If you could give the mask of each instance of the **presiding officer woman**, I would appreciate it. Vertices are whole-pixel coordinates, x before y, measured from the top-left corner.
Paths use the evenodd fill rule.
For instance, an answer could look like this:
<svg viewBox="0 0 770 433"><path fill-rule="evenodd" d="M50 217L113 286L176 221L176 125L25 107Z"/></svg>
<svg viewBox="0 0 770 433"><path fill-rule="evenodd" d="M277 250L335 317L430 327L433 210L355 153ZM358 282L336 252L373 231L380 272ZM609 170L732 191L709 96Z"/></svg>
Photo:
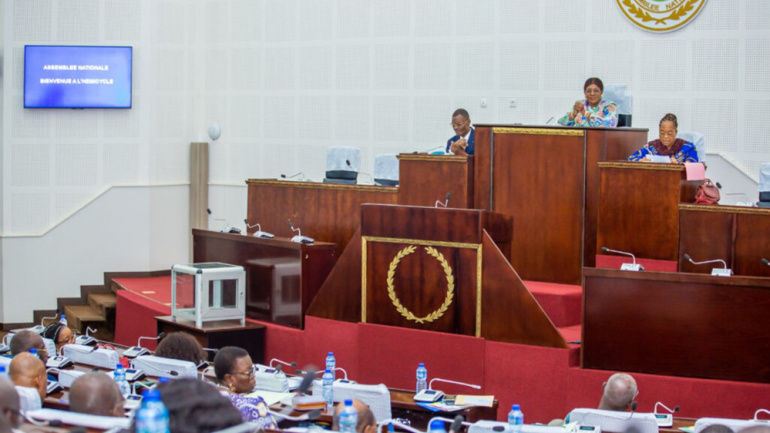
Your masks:
<svg viewBox="0 0 770 433"><path fill-rule="evenodd" d="M668 113L659 121L659 139L651 141L645 146L628 157L628 161L650 161L649 155L653 155L668 156L670 163L698 162L698 156L697 151L693 144L677 138L678 119L674 114Z"/></svg>
<svg viewBox="0 0 770 433"><path fill-rule="evenodd" d="M604 87L602 81L596 77L592 77L587 79L584 85L584 91L585 99L576 101L572 110L567 113L557 121L560 125L569 126L608 127L616 127L618 120L616 103L602 99L603 91Z"/></svg>

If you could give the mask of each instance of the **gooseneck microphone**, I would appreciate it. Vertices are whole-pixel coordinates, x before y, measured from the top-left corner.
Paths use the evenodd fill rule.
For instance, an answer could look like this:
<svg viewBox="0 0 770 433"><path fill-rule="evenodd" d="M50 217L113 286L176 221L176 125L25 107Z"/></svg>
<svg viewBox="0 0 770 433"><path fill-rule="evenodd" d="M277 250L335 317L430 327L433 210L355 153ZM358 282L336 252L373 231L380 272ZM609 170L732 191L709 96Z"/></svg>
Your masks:
<svg viewBox="0 0 770 433"><path fill-rule="evenodd" d="M723 268L713 268L711 274L713 276L726 276L728 277L733 275L732 269L727 268L726 260L720 259L716 259L697 262L692 259L686 252L682 257L690 262L695 265L699 265L713 263L721 263L723 266Z"/></svg>
<svg viewBox="0 0 770 433"><path fill-rule="evenodd" d="M276 367L274 364L281 364L294 368L298 365L295 361L290 363L280 360L276 358L274 358L270 360L269 365L271 368L276 368L280 369L282 367L279 365Z"/></svg>
<svg viewBox="0 0 770 433"><path fill-rule="evenodd" d="M241 230L231 225L226 219L218 218L211 218L215 221L220 221L225 224L218 230L222 233L240 234ZM209 216L213 216L212 211L207 207L207 212Z"/></svg>
<svg viewBox="0 0 770 433"><path fill-rule="evenodd" d="M300 243L304 243L309 244L314 242L314 239L310 238L311 237L302 236L301 231L299 228L294 227L292 222L290 220L289 222L289 226L293 232L297 232L298 234L292 237L291 241L293 242Z"/></svg>
<svg viewBox="0 0 770 433"><path fill-rule="evenodd" d="M252 228L257 227L257 231L253 232L253 237L264 238L272 239L275 236L271 233L265 232L261 230L261 227L259 223L255 224L256 225L251 225L248 223L248 219L244 219L244 223L246 224L247 228Z"/></svg>
<svg viewBox="0 0 770 433"><path fill-rule="evenodd" d="M140 336L137 341L137 347L142 347L140 342L144 339L151 340L158 340L158 341L164 337L165 337L165 332L160 332L156 337L152 337Z"/></svg>
<svg viewBox="0 0 770 433"><path fill-rule="evenodd" d="M770 261L767 261L769 260L765 258L761 258L761 262L766 265L769 266L770 266Z"/></svg>
<svg viewBox="0 0 770 433"><path fill-rule="evenodd" d="M446 208L448 205L450 199L450 195L449 191L446 195L445 202L443 202L443 203L439 200L436 201L435 206L437 208L440 206Z"/></svg>
<svg viewBox="0 0 770 433"><path fill-rule="evenodd" d="M442 150L442 154L446 153L445 152L444 149L446 149L446 145L442 145L438 146L435 146L425 150L419 151L414 151L413 154L430 154L435 151L440 150Z"/></svg>
<svg viewBox="0 0 770 433"><path fill-rule="evenodd" d="M354 168L348 159L345 160L346 164L350 169L358 174L364 175L369 177L371 183L373 184L374 182L373 178L370 174L358 171L358 170Z"/></svg>
<svg viewBox="0 0 770 433"><path fill-rule="evenodd" d="M304 173L302 172L301 172L296 173L296 174L288 176L285 174L281 174L280 177L284 179L292 179L296 177L300 176L299 181L308 181L310 180L306 178Z"/></svg>
<svg viewBox="0 0 770 433"><path fill-rule="evenodd" d="M480 385L466 383L439 378L433 378L429 383L428 389L433 390L432 385L434 381L455 384L470 387L476 389L481 389Z"/></svg>
<svg viewBox="0 0 770 433"><path fill-rule="evenodd" d="M625 263L621 265L621 270L640 271L644 271L644 267L640 264L637 264L635 258L634 254L627 252L612 249L602 246L601 251L624 255L632 257L632 263Z"/></svg>

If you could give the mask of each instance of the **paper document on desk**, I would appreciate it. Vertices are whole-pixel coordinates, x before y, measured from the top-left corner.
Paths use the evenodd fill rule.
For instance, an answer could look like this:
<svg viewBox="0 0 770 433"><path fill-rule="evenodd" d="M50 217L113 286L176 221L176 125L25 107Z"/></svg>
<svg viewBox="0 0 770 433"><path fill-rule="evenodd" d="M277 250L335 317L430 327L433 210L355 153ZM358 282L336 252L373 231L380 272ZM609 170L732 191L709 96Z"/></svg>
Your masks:
<svg viewBox="0 0 770 433"><path fill-rule="evenodd" d="M494 395L488 395L485 396L481 395L457 395L455 401L455 405L462 406L472 406L489 407L493 407L494 401Z"/></svg>
<svg viewBox="0 0 770 433"><path fill-rule="evenodd" d="M263 390L259 390L245 396L250 397L261 397L265 401L268 406L275 404L288 397L289 401L295 393L288 393L276 392Z"/></svg>
<svg viewBox="0 0 770 433"><path fill-rule="evenodd" d="M467 408L467 406L452 405L441 402L429 403L423 403L421 402L416 404L433 412L454 412L461 411Z"/></svg>

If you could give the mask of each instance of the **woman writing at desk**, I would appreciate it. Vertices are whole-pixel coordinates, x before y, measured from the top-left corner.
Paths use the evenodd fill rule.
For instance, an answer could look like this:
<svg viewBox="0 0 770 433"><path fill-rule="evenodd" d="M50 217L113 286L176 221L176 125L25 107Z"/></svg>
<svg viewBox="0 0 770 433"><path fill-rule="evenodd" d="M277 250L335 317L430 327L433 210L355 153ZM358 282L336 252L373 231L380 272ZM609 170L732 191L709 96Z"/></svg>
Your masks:
<svg viewBox="0 0 770 433"><path fill-rule="evenodd" d="M603 83L599 78L593 77L586 80L584 87L585 100L580 100L575 102L573 109L558 120L559 125L570 126L607 127L613 127L617 126L617 108L614 102L602 99L603 91Z"/></svg>
<svg viewBox="0 0 770 433"><path fill-rule="evenodd" d="M659 139L651 141L647 145L628 157L628 161L651 161L650 155L668 156L670 163L698 162L698 154L693 144L680 139L676 138L677 134L678 123L677 118L674 114L668 113L661 120L659 124Z"/></svg>

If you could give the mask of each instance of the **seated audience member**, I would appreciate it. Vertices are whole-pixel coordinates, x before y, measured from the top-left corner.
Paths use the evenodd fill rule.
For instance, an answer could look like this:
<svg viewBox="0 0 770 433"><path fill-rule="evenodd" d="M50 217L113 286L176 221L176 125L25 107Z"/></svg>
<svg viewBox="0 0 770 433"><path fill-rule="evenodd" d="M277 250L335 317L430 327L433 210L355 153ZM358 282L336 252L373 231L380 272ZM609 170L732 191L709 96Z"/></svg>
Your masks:
<svg viewBox="0 0 770 433"><path fill-rule="evenodd" d="M625 411L629 409L633 401L638 394L637 384L635 380L631 375L624 373L614 373L603 385L603 394L598 409L617 411Z"/></svg>
<svg viewBox="0 0 770 433"><path fill-rule="evenodd" d="M156 356L192 362L198 365L205 361L207 357L206 353L192 335L184 332L174 332L162 339L155 351Z"/></svg>
<svg viewBox="0 0 770 433"><path fill-rule="evenodd" d="M357 411L357 420L356 429L357 433L377 433L377 424L375 416L368 405L354 398L353 402L353 406ZM341 402L336 405L333 420L333 431L340 431L339 419L339 415L344 406L344 402Z"/></svg>
<svg viewBox="0 0 770 433"><path fill-rule="evenodd" d="M256 386L253 363L247 351L239 347L228 346L220 349L214 359L214 368L217 380L220 385L228 390L228 395L234 407L239 410L244 420L258 424L262 429L277 428L277 424L273 418L267 411L267 405L261 397L248 397L241 394L251 393Z"/></svg>
<svg viewBox="0 0 770 433"><path fill-rule="evenodd" d="M38 334L29 330L23 330L14 334L10 344L10 349L13 356L20 354L18 353L29 352L32 348L36 349L38 355L45 365L46 361L47 363L48 355L45 344L42 337Z"/></svg>
<svg viewBox="0 0 770 433"><path fill-rule="evenodd" d="M42 335L45 338L53 340L55 344L57 352L58 353L64 345L75 343L75 337L71 329L67 326L63 325L58 321L47 326Z"/></svg>
<svg viewBox="0 0 770 433"><path fill-rule="evenodd" d="M160 384L157 389L161 392L161 399L169 413L169 429L171 433L207 433L224 429L244 423L237 409L235 409L227 398L223 396L215 386L207 382L189 378L182 378Z"/></svg>
<svg viewBox="0 0 770 433"><path fill-rule="evenodd" d="M736 433L770 433L770 426L752 426L754 427L749 427L742 430L740 430ZM706 430L705 428L704 431Z"/></svg>
<svg viewBox="0 0 770 433"><path fill-rule="evenodd" d="M456 155L473 155L475 151L475 129L471 124L469 114L466 110L461 108L456 110L452 116L451 125L455 132L454 136L448 140L446 148L447 153L452 153Z"/></svg>
<svg viewBox="0 0 770 433"><path fill-rule="evenodd" d="M0 421L6 422L0 426L0 432L11 431L11 427L17 429L23 424L24 420L20 411L21 409L19 396L11 382L4 377L0 377Z"/></svg>
<svg viewBox="0 0 770 433"><path fill-rule="evenodd" d="M628 157L628 161L650 161L649 155L653 155L668 156L670 163L698 162L698 156L697 151L694 145L681 139L676 138L677 134L678 123L677 118L674 114L668 113L663 117L659 123L659 138L650 142L645 146Z"/></svg>
<svg viewBox="0 0 770 433"><path fill-rule="evenodd" d="M47 382L46 368L40 359L29 353L24 352L17 355L12 359L9 368L9 376L11 380L16 387L21 399L23 411L39 409L47 394L46 390Z"/></svg>
<svg viewBox="0 0 770 433"><path fill-rule="evenodd" d="M122 417L125 413L123 406L124 402L124 398L117 384L112 378L101 372L91 372L77 378L72 384L69 395L70 405L70 411L92 415Z"/></svg>
<svg viewBox="0 0 770 433"><path fill-rule="evenodd" d="M585 99L576 101L571 111L567 112L563 117L558 120L559 124L566 126L610 127L617 127L617 108L614 102L602 99L603 91L604 87L602 82L599 78L591 77L584 84L584 91Z"/></svg>

